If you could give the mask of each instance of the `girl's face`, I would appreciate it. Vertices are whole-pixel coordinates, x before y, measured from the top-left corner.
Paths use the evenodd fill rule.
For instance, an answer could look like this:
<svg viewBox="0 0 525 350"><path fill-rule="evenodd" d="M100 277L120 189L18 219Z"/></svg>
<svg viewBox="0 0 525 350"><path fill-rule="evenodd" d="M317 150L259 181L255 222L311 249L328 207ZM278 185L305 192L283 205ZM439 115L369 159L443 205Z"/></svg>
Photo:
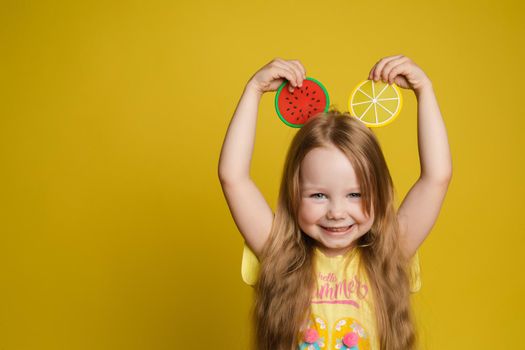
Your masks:
<svg viewBox="0 0 525 350"><path fill-rule="evenodd" d="M300 180L300 191L301 195L298 216L298 223L303 232L317 241L319 249L327 256L342 255L354 247L357 239L369 231L374 221L374 212L366 216L362 207L361 193L355 172L351 163L341 151L331 145L310 150L301 163Z"/></svg>

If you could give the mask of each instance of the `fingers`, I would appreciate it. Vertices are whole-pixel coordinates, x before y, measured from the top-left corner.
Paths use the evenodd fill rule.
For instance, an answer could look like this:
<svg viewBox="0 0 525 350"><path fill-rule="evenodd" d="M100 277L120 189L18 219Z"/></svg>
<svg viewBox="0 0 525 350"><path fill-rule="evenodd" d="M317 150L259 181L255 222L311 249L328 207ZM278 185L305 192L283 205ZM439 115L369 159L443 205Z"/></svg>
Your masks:
<svg viewBox="0 0 525 350"><path fill-rule="evenodd" d="M305 78L306 80L306 71L304 67L300 61L298 60L291 60L290 63L294 64L299 70L302 76L303 81Z"/></svg>
<svg viewBox="0 0 525 350"><path fill-rule="evenodd" d="M290 83L290 91L293 92L294 88L298 86L302 87L303 80L306 78L306 71L300 61L296 60L283 60L277 57L272 63L277 67L283 70L284 76Z"/></svg>
<svg viewBox="0 0 525 350"><path fill-rule="evenodd" d="M389 82L387 83L392 84L394 80L394 78L406 68L406 63L410 60L406 57L401 57L401 58L388 62L383 68L382 72L380 74L384 82Z"/></svg>
<svg viewBox="0 0 525 350"><path fill-rule="evenodd" d="M386 75L386 77L384 81L387 81L391 85L394 81L395 77L400 74L406 73L405 69L407 66L408 59L402 59L404 60L395 61L395 63L390 66L388 66L392 63L389 63L383 70L384 74L382 75Z"/></svg>
<svg viewBox="0 0 525 350"><path fill-rule="evenodd" d="M297 79L296 74L292 68L287 64L283 61L275 61L272 63L274 67L278 68L278 71L279 75L285 78L289 81L291 85L296 86L297 84Z"/></svg>
<svg viewBox="0 0 525 350"><path fill-rule="evenodd" d="M380 79L384 81L384 82L388 81L388 74L392 68L394 66L398 64L403 60L409 59L402 55L392 56L386 57L377 62L371 70L368 79L376 81Z"/></svg>
<svg viewBox="0 0 525 350"><path fill-rule="evenodd" d="M297 82L297 86L302 87L303 80L306 79L306 71L300 61L296 60L290 60L289 63L295 68L294 71L296 75ZM294 91L293 87L289 90L292 92Z"/></svg>

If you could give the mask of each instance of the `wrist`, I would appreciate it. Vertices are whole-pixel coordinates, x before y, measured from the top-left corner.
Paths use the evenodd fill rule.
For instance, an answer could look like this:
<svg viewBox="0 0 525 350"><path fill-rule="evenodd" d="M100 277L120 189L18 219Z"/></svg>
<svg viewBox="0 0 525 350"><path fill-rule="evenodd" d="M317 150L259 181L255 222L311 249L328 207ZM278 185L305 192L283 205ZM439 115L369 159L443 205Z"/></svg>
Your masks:
<svg viewBox="0 0 525 350"><path fill-rule="evenodd" d="M245 89L245 93L255 95L255 96L260 98L263 94L263 93L257 86L253 81L249 81L246 86Z"/></svg>
<svg viewBox="0 0 525 350"><path fill-rule="evenodd" d="M426 80L416 88L414 88L414 91L417 97L428 92L432 92L433 91L433 87L432 83L430 79L428 79Z"/></svg>

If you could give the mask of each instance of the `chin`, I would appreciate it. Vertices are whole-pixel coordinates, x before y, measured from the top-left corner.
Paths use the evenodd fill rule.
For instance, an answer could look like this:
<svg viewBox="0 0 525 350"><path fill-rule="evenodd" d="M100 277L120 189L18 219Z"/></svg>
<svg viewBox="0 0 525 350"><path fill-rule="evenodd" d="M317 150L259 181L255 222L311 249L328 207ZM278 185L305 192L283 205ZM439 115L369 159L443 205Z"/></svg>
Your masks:
<svg viewBox="0 0 525 350"><path fill-rule="evenodd" d="M352 245L355 241L354 239L350 239L342 237L340 239L336 239L335 241L334 239L324 242L325 241L321 242L328 248L332 248L339 249L346 248Z"/></svg>

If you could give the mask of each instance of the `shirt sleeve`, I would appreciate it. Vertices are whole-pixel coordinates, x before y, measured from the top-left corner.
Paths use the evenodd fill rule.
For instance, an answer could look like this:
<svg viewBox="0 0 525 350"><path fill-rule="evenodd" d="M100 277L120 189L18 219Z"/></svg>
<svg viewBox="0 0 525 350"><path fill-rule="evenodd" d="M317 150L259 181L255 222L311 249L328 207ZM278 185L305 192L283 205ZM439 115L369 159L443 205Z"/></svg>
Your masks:
<svg viewBox="0 0 525 350"><path fill-rule="evenodd" d="M243 254L242 258L241 269L241 274L243 281L247 284L251 286L255 285L258 277L259 267L259 262L256 256L250 248L246 244L246 242L244 242Z"/></svg>
<svg viewBox="0 0 525 350"><path fill-rule="evenodd" d="M418 292L421 288L420 266L419 261L418 250L412 258L412 260L410 268L410 292L414 293Z"/></svg>

